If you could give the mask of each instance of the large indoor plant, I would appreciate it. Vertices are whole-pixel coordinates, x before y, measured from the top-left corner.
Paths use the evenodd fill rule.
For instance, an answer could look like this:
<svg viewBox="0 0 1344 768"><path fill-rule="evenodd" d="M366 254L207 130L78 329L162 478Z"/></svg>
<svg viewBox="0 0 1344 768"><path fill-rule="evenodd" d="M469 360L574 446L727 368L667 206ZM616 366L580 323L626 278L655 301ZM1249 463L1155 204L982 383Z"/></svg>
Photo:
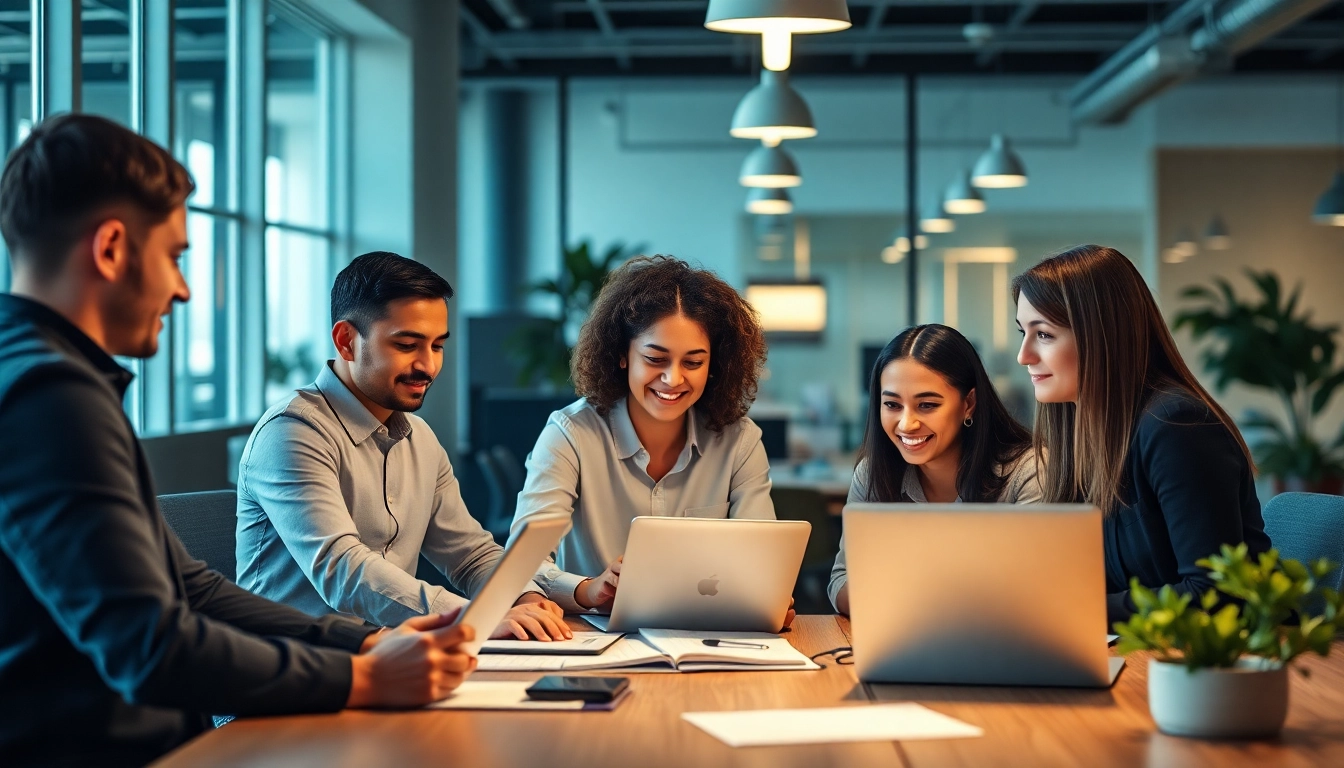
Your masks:
<svg viewBox="0 0 1344 768"><path fill-rule="evenodd" d="M556 298L559 310L555 318L539 318L537 322L524 327L509 342L510 349L520 366L518 385L525 386L539 384L563 389L568 383L570 358L578 327L586 317L591 304L612 270L639 252L643 247L629 248L620 243L614 244L595 258L587 240L563 250L561 271L555 279L541 281L528 286L528 292Z"/></svg>
<svg viewBox="0 0 1344 768"><path fill-rule="evenodd" d="M1174 328L1188 327L1197 341L1211 336L1218 342L1207 347L1203 357L1205 368L1215 375L1215 385L1221 392L1233 381L1274 393L1282 404L1287 421L1251 409L1240 422L1249 433L1259 470L1275 478L1278 489L1339 493L1344 479L1344 429L1331 439L1320 439L1315 424L1344 380L1344 366L1336 366L1338 326L1313 323L1310 311L1299 308L1300 285L1285 297L1273 272L1246 271L1261 295L1250 301L1241 301L1225 279L1215 279L1215 287L1194 286L1184 289L1182 297L1200 302L1176 315Z"/></svg>
<svg viewBox="0 0 1344 768"><path fill-rule="evenodd" d="M1271 736L1282 729L1288 706L1287 666L1294 658L1308 651L1326 656L1337 631L1343 627L1344 598L1319 582L1335 566L1324 559L1308 565L1280 558L1275 549L1251 559L1244 543L1236 547L1222 546L1221 553L1198 561L1216 585L1196 601L1191 594L1179 594L1167 584L1155 593L1132 580L1131 597L1138 611L1126 622L1116 622L1120 652L1152 651L1148 672L1150 711L1160 731L1176 736L1250 738Z"/></svg>

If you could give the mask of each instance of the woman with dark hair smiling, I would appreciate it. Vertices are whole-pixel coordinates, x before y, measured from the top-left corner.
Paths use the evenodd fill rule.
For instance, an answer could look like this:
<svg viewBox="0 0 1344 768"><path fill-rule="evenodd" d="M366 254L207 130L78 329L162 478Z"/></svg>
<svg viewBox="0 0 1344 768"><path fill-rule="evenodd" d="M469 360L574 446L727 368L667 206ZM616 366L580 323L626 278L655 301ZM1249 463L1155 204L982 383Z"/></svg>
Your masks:
<svg viewBox="0 0 1344 768"><path fill-rule="evenodd" d="M1217 552L1222 544L1247 543L1252 557L1270 548L1253 482L1253 459L1233 422L1188 369L1142 276L1128 259L1112 248L1085 244L1046 259L1015 279L1012 286L1023 343L1017 360L1031 375L1038 405L1035 438L1036 452L1048 452L1050 459L1042 480L1047 502L1087 502L1102 509L1109 622L1125 621L1136 609L1128 592L1131 577L1153 590L1169 583L1179 592L1197 597L1215 586L1197 560Z"/></svg>
<svg viewBox="0 0 1344 768"><path fill-rule="evenodd" d="M641 515L693 517L774 519L768 464L759 429L747 416L767 351L756 313L732 287L713 274L667 256L635 258L610 274L584 324L571 363L572 380L582 399L552 414L527 462L527 479L518 499L514 527L532 516L559 513L572 516L573 528L558 545L556 563L544 563L536 578L551 598L571 612L610 608L618 586L621 560L632 518Z"/></svg>
<svg viewBox="0 0 1344 768"><path fill-rule="evenodd" d="M975 349L963 335L946 325L930 324L906 328L883 348L870 375L868 423L847 502L978 503L1030 503L1041 499L1030 432L1013 419L999 399ZM829 593L838 612L849 614L847 571L843 541L831 577Z"/></svg>

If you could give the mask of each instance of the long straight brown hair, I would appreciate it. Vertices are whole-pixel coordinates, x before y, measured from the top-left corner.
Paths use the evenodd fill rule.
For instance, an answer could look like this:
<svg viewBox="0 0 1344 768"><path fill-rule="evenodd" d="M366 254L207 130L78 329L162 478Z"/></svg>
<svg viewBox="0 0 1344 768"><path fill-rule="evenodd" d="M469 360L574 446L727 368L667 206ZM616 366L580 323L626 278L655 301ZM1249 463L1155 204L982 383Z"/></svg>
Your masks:
<svg viewBox="0 0 1344 768"><path fill-rule="evenodd" d="M1052 324L1073 330L1078 350L1078 399L1075 403L1038 403L1033 445L1039 461L1048 454L1042 484L1047 502L1087 501L1108 513L1121 503L1120 490L1132 434L1149 398L1157 391L1183 392L1200 400L1233 435L1253 470L1252 456L1233 421L1200 384L1182 358L1146 283L1129 259L1113 248L1085 244L1051 256L1015 278L1011 286L1015 304L1022 295Z"/></svg>

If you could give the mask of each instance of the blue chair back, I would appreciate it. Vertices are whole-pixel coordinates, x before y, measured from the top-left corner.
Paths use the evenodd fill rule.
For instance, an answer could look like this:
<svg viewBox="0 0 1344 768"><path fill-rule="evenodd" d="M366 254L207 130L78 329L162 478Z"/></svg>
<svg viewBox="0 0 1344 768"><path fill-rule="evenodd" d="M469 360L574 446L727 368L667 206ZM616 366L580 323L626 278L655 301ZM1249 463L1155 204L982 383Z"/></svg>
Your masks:
<svg viewBox="0 0 1344 768"><path fill-rule="evenodd" d="M159 507L167 521L192 556L205 562L208 567L224 575L231 581L236 581L236 551L237 497L234 489L204 492L162 495L158 497Z"/></svg>
<svg viewBox="0 0 1344 768"><path fill-rule="evenodd" d="M1306 562L1325 557L1337 565L1324 580L1325 585L1339 591L1344 591L1344 497L1332 495L1296 492L1287 492L1273 497L1265 506L1263 512L1266 532L1282 557Z"/></svg>

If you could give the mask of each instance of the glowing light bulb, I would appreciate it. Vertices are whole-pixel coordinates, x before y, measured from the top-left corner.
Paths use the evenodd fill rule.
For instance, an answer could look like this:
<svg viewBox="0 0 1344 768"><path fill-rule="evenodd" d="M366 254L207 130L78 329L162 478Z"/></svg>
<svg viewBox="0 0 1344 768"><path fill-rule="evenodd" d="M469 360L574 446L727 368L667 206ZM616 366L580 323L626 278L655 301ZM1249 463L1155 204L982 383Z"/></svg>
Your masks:
<svg viewBox="0 0 1344 768"><path fill-rule="evenodd" d="M791 62L791 32L786 28L775 27L766 29L762 33L762 61L766 69L774 71L782 71L787 70Z"/></svg>

